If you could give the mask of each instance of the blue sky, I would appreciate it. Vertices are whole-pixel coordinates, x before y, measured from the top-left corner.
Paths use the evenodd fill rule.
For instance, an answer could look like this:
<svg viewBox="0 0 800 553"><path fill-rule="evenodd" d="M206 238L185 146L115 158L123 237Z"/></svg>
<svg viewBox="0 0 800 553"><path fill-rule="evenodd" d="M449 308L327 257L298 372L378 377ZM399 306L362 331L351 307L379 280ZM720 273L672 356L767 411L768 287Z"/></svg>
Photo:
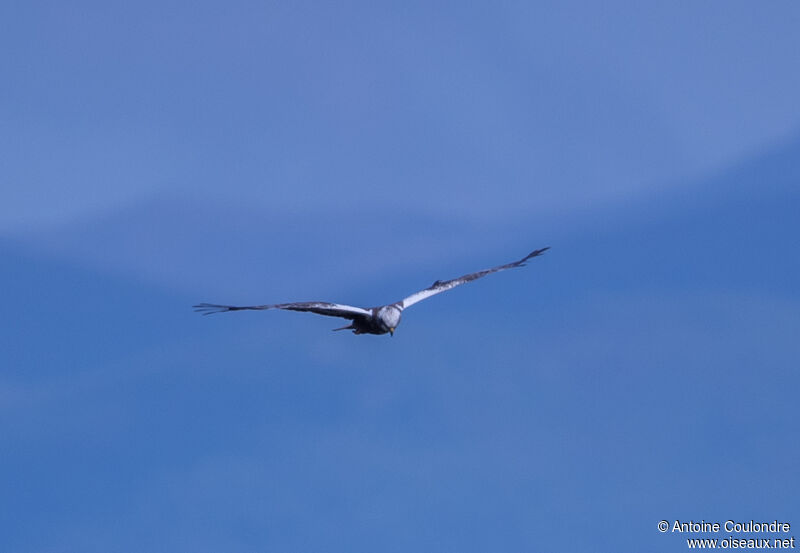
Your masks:
<svg viewBox="0 0 800 553"><path fill-rule="evenodd" d="M140 3L136 5L31 2L0 7L3 86L0 92L0 179L5 185L0 211L0 277L6 315L0 325L0 541L8 551L346 551L627 550L672 551L684 547L681 537L657 532L659 519L781 520L800 525L798 490L799 281L800 81L796 55L800 9L793 3L706 2L701 5L609 2L431 4L427 3ZM437 280L505 262L548 244L553 250L521 270L502 273L413 306L393 338L331 333L337 320L296 313L250 313L200 318L188 306L201 301L257 303L320 299L370 306L396 300Z"/></svg>

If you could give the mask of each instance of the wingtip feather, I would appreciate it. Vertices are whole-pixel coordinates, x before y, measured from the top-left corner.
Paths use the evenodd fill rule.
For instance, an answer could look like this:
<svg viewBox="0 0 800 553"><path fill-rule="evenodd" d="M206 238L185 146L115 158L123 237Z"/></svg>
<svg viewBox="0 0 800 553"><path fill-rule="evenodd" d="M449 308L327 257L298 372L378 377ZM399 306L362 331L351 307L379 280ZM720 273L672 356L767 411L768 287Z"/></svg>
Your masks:
<svg viewBox="0 0 800 553"><path fill-rule="evenodd" d="M543 254L548 250L551 248L547 246L542 248L535 250L522 259L521 262L522 263L532 258L539 256Z"/></svg>
<svg viewBox="0 0 800 553"><path fill-rule="evenodd" d="M205 303L201 303L192 306L195 312L199 313L205 316L207 315L229 311L231 310L229 306L225 306L213 304Z"/></svg>

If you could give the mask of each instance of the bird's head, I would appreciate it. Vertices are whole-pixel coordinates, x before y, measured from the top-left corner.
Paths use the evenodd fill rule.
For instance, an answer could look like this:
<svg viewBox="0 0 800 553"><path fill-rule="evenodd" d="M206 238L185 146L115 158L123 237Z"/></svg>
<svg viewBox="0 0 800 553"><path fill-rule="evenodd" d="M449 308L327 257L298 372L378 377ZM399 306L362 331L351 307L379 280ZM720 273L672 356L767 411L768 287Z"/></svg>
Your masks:
<svg viewBox="0 0 800 553"><path fill-rule="evenodd" d="M401 317L401 311L397 306L391 305L381 307L378 311L377 316L385 331L386 331L393 335L395 328L399 325Z"/></svg>

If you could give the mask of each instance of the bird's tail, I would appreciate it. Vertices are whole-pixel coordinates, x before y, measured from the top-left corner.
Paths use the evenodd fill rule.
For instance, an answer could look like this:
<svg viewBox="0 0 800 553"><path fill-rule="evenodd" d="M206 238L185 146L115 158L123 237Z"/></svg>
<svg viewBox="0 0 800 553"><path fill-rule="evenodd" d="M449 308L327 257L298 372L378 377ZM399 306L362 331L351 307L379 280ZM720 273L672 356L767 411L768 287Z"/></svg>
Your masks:
<svg viewBox="0 0 800 553"><path fill-rule="evenodd" d="M354 327L353 323L349 324L349 325L338 328L332 329L334 331L338 331L342 330L353 329Z"/></svg>

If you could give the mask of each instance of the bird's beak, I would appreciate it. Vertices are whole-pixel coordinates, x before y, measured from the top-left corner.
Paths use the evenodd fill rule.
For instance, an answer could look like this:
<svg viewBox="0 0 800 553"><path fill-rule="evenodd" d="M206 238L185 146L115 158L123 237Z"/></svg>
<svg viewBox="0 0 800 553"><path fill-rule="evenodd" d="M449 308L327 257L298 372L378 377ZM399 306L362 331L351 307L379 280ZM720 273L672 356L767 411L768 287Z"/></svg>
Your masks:
<svg viewBox="0 0 800 553"><path fill-rule="evenodd" d="M393 336L394 332L395 329L393 327L389 329L390 335Z"/></svg>

